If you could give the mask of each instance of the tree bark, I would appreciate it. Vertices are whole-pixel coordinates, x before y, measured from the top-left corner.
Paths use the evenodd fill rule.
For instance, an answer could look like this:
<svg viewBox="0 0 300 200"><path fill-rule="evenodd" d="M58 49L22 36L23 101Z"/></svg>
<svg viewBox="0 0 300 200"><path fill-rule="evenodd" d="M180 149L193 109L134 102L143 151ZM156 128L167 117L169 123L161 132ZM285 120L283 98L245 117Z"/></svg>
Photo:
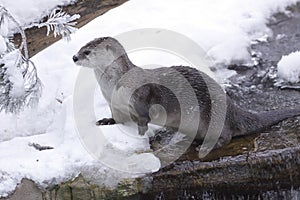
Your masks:
<svg viewBox="0 0 300 200"><path fill-rule="evenodd" d="M71 15L78 14L81 16L77 21L76 27L79 28L85 25L97 17L118 6L129 0L78 0L77 2L71 5L66 6L62 7L63 11ZM25 30L27 38L28 49L29 53L29 57L33 56L62 38L60 36L56 37L52 34L46 35L47 31L46 27L40 28L33 27ZM14 41L17 47L21 42L21 34L14 34Z"/></svg>

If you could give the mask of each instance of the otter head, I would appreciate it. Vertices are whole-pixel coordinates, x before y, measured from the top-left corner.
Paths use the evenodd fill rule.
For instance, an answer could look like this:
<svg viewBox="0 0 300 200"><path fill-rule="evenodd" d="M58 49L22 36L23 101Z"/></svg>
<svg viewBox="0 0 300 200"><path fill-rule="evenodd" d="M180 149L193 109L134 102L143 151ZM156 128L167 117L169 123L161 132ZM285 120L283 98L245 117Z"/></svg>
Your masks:
<svg viewBox="0 0 300 200"><path fill-rule="evenodd" d="M125 50L124 49L118 41L113 38L109 37L103 37L101 38L97 38L83 46L76 55L73 56L73 61L78 65L95 69L100 69L104 70L109 66L121 56L126 54Z"/></svg>

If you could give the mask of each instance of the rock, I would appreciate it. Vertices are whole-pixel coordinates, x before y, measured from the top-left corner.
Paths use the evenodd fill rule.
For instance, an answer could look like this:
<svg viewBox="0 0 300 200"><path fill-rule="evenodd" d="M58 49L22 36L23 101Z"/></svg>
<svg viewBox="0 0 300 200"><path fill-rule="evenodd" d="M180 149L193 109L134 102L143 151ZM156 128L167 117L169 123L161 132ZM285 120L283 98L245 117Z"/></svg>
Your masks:
<svg viewBox="0 0 300 200"><path fill-rule="evenodd" d="M43 200L43 192L37 187L33 181L27 179L23 179L20 185L18 185L15 191L11 196L6 199L9 200L21 200L19 199L26 200Z"/></svg>

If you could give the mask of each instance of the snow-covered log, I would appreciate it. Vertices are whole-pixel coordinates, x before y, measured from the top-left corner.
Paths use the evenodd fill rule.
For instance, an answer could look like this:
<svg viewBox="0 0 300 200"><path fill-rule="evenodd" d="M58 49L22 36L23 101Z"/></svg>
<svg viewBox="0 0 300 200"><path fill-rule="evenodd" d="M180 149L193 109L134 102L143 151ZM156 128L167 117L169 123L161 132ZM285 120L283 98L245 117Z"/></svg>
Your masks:
<svg viewBox="0 0 300 200"><path fill-rule="evenodd" d="M76 27L79 28L83 26L97 17L103 14L111 9L117 7L128 0L105 0L101 1L97 0L79 0L75 3L61 8L62 10L72 16L79 13L80 17L77 21ZM45 27L40 28L36 27L33 27L26 30L25 31L27 38L29 58L33 56L57 41L61 39L61 36L54 37L53 33L47 36L47 28ZM17 46L19 46L22 40L20 33L14 35L14 40Z"/></svg>

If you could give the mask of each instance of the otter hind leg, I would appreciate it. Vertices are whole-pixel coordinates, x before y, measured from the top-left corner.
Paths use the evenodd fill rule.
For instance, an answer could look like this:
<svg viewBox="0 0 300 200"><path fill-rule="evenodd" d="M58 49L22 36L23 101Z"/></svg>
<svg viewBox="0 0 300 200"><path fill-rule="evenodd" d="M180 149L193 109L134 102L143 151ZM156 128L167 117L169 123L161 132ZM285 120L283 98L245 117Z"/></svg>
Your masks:
<svg viewBox="0 0 300 200"><path fill-rule="evenodd" d="M146 132L148 129L148 124L151 120L149 114L149 110L152 104L153 96L152 91L154 86L150 84L146 84L135 90L131 98L131 101L132 105L130 108L131 117L136 124L137 122L138 127L138 131L139 135L143 136Z"/></svg>
<svg viewBox="0 0 300 200"><path fill-rule="evenodd" d="M104 118L102 119L97 121L96 124L97 126L104 125L111 125L116 124L115 120L112 118Z"/></svg>

